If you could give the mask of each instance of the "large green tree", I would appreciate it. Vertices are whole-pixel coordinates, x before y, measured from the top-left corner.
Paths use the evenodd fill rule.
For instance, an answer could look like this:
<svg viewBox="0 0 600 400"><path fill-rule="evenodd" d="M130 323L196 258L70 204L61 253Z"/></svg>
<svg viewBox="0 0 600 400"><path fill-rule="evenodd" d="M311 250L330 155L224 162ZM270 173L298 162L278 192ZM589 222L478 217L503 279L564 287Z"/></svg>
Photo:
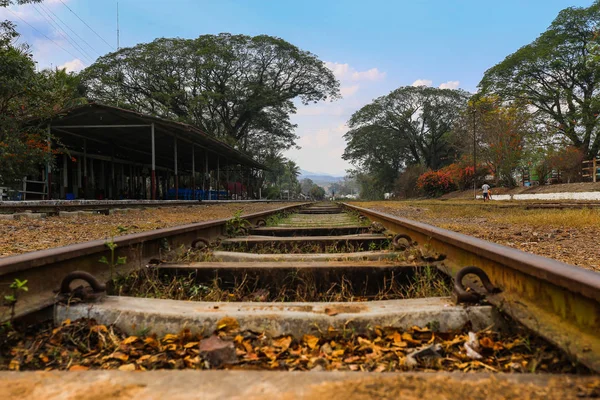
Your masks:
<svg viewBox="0 0 600 400"><path fill-rule="evenodd" d="M379 135L390 136L397 139L389 145L403 145L403 150L408 152L406 159L413 163L423 164L433 169L437 169L445 163L450 147L448 141L448 137L455 122L466 105L469 95L465 92L460 90L440 89L421 86L417 87L409 86L397 89L385 96L381 97L353 114L349 122L350 131L346 134L346 138L351 140L355 134L366 130L368 136L375 136ZM351 153L346 156L352 161Z"/></svg>
<svg viewBox="0 0 600 400"><path fill-rule="evenodd" d="M0 185L12 186L24 176L36 173L41 162L53 160L47 149L46 140L49 139L44 128L44 121L62 109L79 103L83 101L78 94L78 80L76 76L68 74L63 70L45 70L37 73L28 45L17 46L13 44L18 36L12 23L5 21L0 29Z"/></svg>
<svg viewBox="0 0 600 400"><path fill-rule="evenodd" d="M394 181L400 172L406 165L421 164L433 169L437 169L445 164L451 162L452 148L449 143L449 137L455 122L466 105L468 95L465 91L409 86L399 88L367 105L353 114L348 124L350 129L344 136L347 142L343 158L353 163L360 172L373 175L375 184L387 192L392 191Z"/></svg>
<svg viewBox="0 0 600 400"><path fill-rule="evenodd" d="M305 104L339 97L339 83L324 63L311 53L300 49L282 39L265 35L254 36L222 34L201 36L195 39L162 38L149 43L123 49L100 58L82 73L90 98L108 104L116 104L142 112L175 119L193 124L243 150L258 151L268 145L270 153L287 149L295 145L296 136L289 117L296 110L293 100L299 100Z"/></svg>
<svg viewBox="0 0 600 400"><path fill-rule="evenodd" d="M600 27L600 2L596 1L588 8L569 8L562 10L547 30L531 43L523 47L486 72L479 86L483 94L496 94L506 101L517 100L529 104L540 120L540 126L546 128L546 136L557 136L580 149L590 157L596 157L600 149L599 119L600 109L600 54L598 50L598 34Z"/></svg>

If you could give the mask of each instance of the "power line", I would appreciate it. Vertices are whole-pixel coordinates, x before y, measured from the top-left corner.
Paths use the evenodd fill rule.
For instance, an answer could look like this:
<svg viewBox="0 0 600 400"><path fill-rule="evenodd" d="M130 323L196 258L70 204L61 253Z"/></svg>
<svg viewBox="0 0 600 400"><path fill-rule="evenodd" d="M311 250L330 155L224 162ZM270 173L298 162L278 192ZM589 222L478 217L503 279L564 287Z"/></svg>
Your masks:
<svg viewBox="0 0 600 400"><path fill-rule="evenodd" d="M72 46L75 51L79 51L84 59L87 58L89 62L93 62L93 58L73 39L68 33L64 32L60 26L56 22L49 19L33 4L33 7L39 15L43 17L53 28L56 28L58 33Z"/></svg>
<svg viewBox="0 0 600 400"><path fill-rule="evenodd" d="M5 9L7 10L14 15L23 22L29 26L41 35L53 43L58 47L69 54L73 57L78 58L79 57L73 54L69 51L40 31L32 25L30 24L18 15L8 8Z"/></svg>
<svg viewBox="0 0 600 400"><path fill-rule="evenodd" d="M93 32L112 49L114 50L114 47L111 45L100 35L92 28L81 18L69 7L62 1L64 0L60 0L61 3L72 13L83 23Z"/></svg>
<svg viewBox="0 0 600 400"><path fill-rule="evenodd" d="M93 51L100 56L103 55L98 51L92 46L83 38L66 23L55 14L50 8L43 6L43 3L39 3L38 6L44 10L50 13L76 36L84 43Z"/></svg>

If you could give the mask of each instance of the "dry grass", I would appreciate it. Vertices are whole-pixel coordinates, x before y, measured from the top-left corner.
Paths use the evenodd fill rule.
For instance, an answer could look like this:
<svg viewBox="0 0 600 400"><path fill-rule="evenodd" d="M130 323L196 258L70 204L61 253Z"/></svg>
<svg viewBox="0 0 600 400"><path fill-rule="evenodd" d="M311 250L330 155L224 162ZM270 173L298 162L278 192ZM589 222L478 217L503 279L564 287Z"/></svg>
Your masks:
<svg viewBox="0 0 600 400"><path fill-rule="evenodd" d="M112 294L137 297L194 301L226 302L230 301L309 302L348 302L449 296L451 292L451 284L435 267L421 267L402 273L395 271L388 271L372 276L353 273L320 272L296 270L260 272L231 272L213 273L200 277L196 272L180 273L152 268L144 269L116 279L110 290Z"/></svg>
<svg viewBox="0 0 600 400"><path fill-rule="evenodd" d="M597 243L600 236L600 208L568 209L525 209L527 202L487 203L472 201L428 201L398 201L360 202L354 203L360 206L415 220L504 245L592 270L600 271L600 247Z"/></svg>
<svg viewBox="0 0 600 400"><path fill-rule="evenodd" d="M227 204L217 204L133 210L125 214L105 215L87 215L68 217L49 217L45 219L35 220L26 219L11 221L0 221L0 257L7 256L100 239L106 239L115 234L116 228L120 226L127 229L127 234L141 232L187 224L232 217L239 211L243 214L247 214L272 209L279 208L292 203L229 203Z"/></svg>
<svg viewBox="0 0 600 400"><path fill-rule="evenodd" d="M387 210L394 210L404 212L412 217L419 216L419 219L444 220L462 218L486 218L489 222L500 223L505 223L517 226L550 227L561 228L568 227L579 228L600 226L600 208L568 209L539 209L525 210L526 203L517 203L523 207L513 207L509 208L497 203L483 203L479 201L400 201L398 202L361 202L356 204L362 207Z"/></svg>

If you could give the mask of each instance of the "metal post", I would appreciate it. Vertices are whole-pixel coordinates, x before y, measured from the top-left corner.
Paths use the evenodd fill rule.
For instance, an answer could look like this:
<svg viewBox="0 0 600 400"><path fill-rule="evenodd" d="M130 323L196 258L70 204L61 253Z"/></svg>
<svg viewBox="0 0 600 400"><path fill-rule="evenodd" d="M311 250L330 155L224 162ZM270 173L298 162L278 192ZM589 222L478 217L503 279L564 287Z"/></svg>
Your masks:
<svg viewBox="0 0 600 400"><path fill-rule="evenodd" d="M107 163L103 160L100 160L101 172L100 186L101 186L103 193L103 199L106 199L107 192L106 187L106 178L105 163Z"/></svg>
<svg viewBox="0 0 600 400"><path fill-rule="evenodd" d="M77 159L76 163L77 167L77 174L78 180L77 189L82 188L82 164L80 159ZM79 193L78 194L79 196Z"/></svg>
<svg viewBox="0 0 600 400"><path fill-rule="evenodd" d="M155 160L156 160L155 155L155 126L153 122L151 125L151 143L152 153L152 157L151 184L151 190L152 200L156 200L156 178L155 171L156 167Z"/></svg>
<svg viewBox="0 0 600 400"><path fill-rule="evenodd" d="M91 181L95 188L94 168L94 160L92 159L90 159L90 171ZM95 193L92 193L92 200L95 196Z"/></svg>
<svg viewBox="0 0 600 400"><path fill-rule="evenodd" d="M593 182L596 183L597 181L597 158L594 158L592 162L592 170Z"/></svg>
<svg viewBox="0 0 600 400"><path fill-rule="evenodd" d="M250 199L250 188L251 172L251 168L248 168L247 172L248 174L247 184L246 195L246 199Z"/></svg>
<svg viewBox="0 0 600 400"><path fill-rule="evenodd" d="M475 119L475 111L473 111L473 165L474 169L473 176L473 185L474 195L474 199L475 201L477 197L476 186L476 140Z"/></svg>
<svg viewBox="0 0 600 400"><path fill-rule="evenodd" d="M196 145L192 144L192 183L191 181L192 189L192 196L195 201L196 197L196 188L195 179L196 175L195 166L195 146Z"/></svg>
<svg viewBox="0 0 600 400"><path fill-rule="evenodd" d="M220 158L217 154L217 174L216 189L217 193L216 200L219 200L220 181Z"/></svg>
<svg viewBox="0 0 600 400"><path fill-rule="evenodd" d="M48 153L48 160L46 168L47 170L47 181L48 199L50 200L52 197L51 187L52 183L52 173L50 157L52 156L51 147L51 125L49 125L47 129L48 139L47 137Z"/></svg>
<svg viewBox="0 0 600 400"><path fill-rule="evenodd" d="M178 137L174 136L174 177L175 195L175 199L178 200L178 183L179 183L178 179L177 150L177 138Z"/></svg>
<svg viewBox="0 0 600 400"><path fill-rule="evenodd" d="M84 192L83 195L84 199L87 194L88 190L88 178L87 157L87 141L88 140L84 139L84 158L83 162L84 166L84 171L83 188Z"/></svg>
<svg viewBox="0 0 600 400"><path fill-rule="evenodd" d="M229 170L230 166L228 165L227 164L227 160L226 162L227 167L226 172L226 178L227 184L226 182L227 199L229 199L230 193L229 194L230 177Z"/></svg>
<svg viewBox="0 0 600 400"><path fill-rule="evenodd" d="M64 191L63 195L66 199L66 195L68 191L68 156L65 154L63 154L63 191Z"/></svg>
<svg viewBox="0 0 600 400"><path fill-rule="evenodd" d="M208 173L208 153L205 149L205 168L204 170L202 182L203 182L203 190L206 190L205 185L206 177ZM209 183L209 188L210 186L210 181Z"/></svg>
<svg viewBox="0 0 600 400"><path fill-rule="evenodd" d="M117 199L118 186L116 180L115 171L114 150L114 146L111 146L111 181L109 187L109 198L113 199Z"/></svg>

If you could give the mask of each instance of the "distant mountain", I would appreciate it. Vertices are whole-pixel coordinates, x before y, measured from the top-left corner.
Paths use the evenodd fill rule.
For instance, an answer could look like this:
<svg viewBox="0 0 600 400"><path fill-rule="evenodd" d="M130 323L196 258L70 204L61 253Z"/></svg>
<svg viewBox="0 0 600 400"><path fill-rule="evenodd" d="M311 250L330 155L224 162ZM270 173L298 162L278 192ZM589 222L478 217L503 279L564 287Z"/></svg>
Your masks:
<svg viewBox="0 0 600 400"><path fill-rule="evenodd" d="M315 184L323 186L342 181L345 178L342 176L334 176L330 174L318 172L312 172L300 169L301 174L298 179L301 180L306 178L311 179Z"/></svg>

